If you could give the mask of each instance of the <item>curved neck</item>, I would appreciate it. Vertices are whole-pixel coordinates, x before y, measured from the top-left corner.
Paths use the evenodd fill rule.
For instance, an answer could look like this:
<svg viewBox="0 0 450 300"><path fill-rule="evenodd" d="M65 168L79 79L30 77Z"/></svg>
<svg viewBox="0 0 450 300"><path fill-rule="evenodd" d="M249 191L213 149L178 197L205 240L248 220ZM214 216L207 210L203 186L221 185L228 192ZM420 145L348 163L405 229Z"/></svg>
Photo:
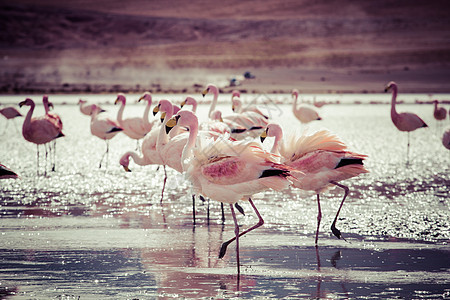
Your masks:
<svg viewBox="0 0 450 300"><path fill-rule="evenodd" d="M198 133L198 121L196 122L192 122L194 123L189 126L189 135L188 140L183 150L181 158L182 168L183 166L183 171L187 171L187 168L190 164L188 160L192 154L192 150L195 146Z"/></svg>
<svg viewBox="0 0 450 300"><path fill-rule="evenodd" d="M173 115L173 108L171 108L166 111L166 114L162 124L161 125L159 134L157 138L156 148L157 150L161 148L160 147L168 143L169 139L169 137L167 133L166 132L166 126L165 126L168 121Z"/></svg>
<svg viewBox="0 0 450 300"><path fill-rule="evenodd" d="M117 116L117 120L120 125L122 124L123 120L123 113L125 105L125 102L123 101L121 101L121 107L119 109Z"/></svg>
<svg viewBox="0 0 450 300"><path fill-rule="evenodd" d="M144 120L144 124L147 126L151 125L151 123L149 121L149 113L151 106L152 102L150 99L148 102L147 100L147 105L144 111L143 120Z"/></svg>
<svg viewBox="0 0 450 300"><path fill-rule="evenodd" d="M44 99L43 102L45 113L47 116L49 112L49 109L48 100L46 99Z"/></svg>
<svg viewBox="0 0 450 300"><path fill-rule="evenodd" d="M298 99L298 95L299 94L295 93L293 95L294 100L293 98L293 111L295 112L297 109Z"/></svg>
<svg viewBox="0 0 450 300"><path fill-rule="evenodd" d="M22 131L26 130L24 129L30 126L32 115L34 111L35 105L33 102L30 106L30 108L26 116L23 124Z"/></svg>
<svg viewBox="0 0 450 300"><path fill-rule="evenodd" d="M128 152L125 154L132 158L135 163L139 165L143 166L148 164L146 159L144 155L141 158L137 153L129 151L131 152Z"/></svg>
<svg viewBox="0 0 450 300"><path fill-rule="evenodd" d="M397 89L396 85L392 86L392 92L391 109L391 117L395 116L397 115L396 108Z"/></svg>
<svg viewBox="0 0 450 300"><path fill-rule="evenodd" d="M214 96L212 101L208 115L209 118L211 118L212 112L216 110L216 109L218 98L219 91L218 90L216 87L211 87L210 89L212 92Z"/></svg>
<svg viewBox="0 0 450 300"><path fill-rule="evenodd" d="M274 142L272 147L271 152L272 153L276 155L280 155L279 149L281 140L282 140L282 132L277 132L277 134L275 136Z"/></svg>

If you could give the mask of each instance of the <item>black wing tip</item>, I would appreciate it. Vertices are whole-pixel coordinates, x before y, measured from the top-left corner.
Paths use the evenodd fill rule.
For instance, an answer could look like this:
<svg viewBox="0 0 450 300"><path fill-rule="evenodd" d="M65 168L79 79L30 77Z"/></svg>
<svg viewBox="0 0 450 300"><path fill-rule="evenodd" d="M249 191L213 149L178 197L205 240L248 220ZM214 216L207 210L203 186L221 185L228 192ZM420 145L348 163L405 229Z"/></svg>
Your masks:
<svg viewBox="0 0 450 300"><path fill-rule="evenodd" d="M353 165L357 164L359 165L363 165L363 159L361 158L342 158L339 162L335 169L349 165Z"/></svg>

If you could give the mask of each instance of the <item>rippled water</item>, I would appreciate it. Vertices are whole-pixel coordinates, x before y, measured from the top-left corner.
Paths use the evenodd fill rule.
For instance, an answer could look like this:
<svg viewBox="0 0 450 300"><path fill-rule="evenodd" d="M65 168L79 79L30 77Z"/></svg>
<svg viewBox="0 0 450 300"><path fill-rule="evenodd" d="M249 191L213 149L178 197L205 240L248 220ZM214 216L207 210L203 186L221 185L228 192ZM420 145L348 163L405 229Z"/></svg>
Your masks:
<svg viewBox="0 0 450 300"><path fill-rule="evenodd" d="M321 195L323 217L318 251L314 246L317 206L314 194L293 189L279 193L270 191L256 196L255 202L265 221L265 225L241 239L241 278L237 281L234 250L231 246L223 260L216 257L221 243L233 236L233 222L226 206L226 223L222 223L219 203L210 203L210 221L206 220L208 203L197 203L197 226L192 226L192 205L188 184L182 175L170 170L163 204L159 203L163 171L155 166L138 166L131 163L132 173L125 172L117 162L122 153L135 149L136 143L121 133L111 140L108 169L97 169L106 143L90 134L88 117L81 114L75 104L80 96L53 96L49 97L63 121L65 137L58 140L56 173L48 171L47 175L36 176L36 146L25 141L20 133L21 122L17 121L18 132L11 123L1 137L0 161L20 174L20 180L1 180L0 224L1 244L0 297L11 295L18 299L45 299L57 297L67 299L118 298L171 298L175 296L190 298L249 298L256 297L279 298L427 298L450 297L448 273L450 269L450 232L449 189L450 152L441 145L442 125L437 125L432 115L432 105L399 105L398 110L416 112L431 126L411 133L411 145L408 164L406 156L407 135L396 130L389 117L389 105L347 104L323 106L320 110L323 120L308 126L310 131L326 127L336 133L349 145L350 150L368 155L366 165L370 173L342 182L350 187L350 194L341 212L337 226L348 241L339 240L332 236L329 229L343 194L341 189L333 189ZM266 107L273 118L290 131L303 129L292 114L290 105L271 102ZM111 116L116 116L118 106L110 105L115 99L114 95L87 96L91 102L101 102ZM130 94L125 112L127 116L142 115L144 105L131 103L139 97ZM243 229L257 222L249 204L241 203L247 215L238 217ZM2 102L17 103L25 98L21 96L8 96ZM375 100L389 101L390 95L373 95ZM202 117L209 108L204 103L198 109ZM350 98L339 96L340 102L351 103ZM166 95L170 99L181 101L182 96ZM287 100L289 96L277 95L274 99ZM224 113L229 110L228 105L219 104ZM42 105L35 108L39 115L43 113ZM360 95L361 99L371 99L369 95Z"/></svg>

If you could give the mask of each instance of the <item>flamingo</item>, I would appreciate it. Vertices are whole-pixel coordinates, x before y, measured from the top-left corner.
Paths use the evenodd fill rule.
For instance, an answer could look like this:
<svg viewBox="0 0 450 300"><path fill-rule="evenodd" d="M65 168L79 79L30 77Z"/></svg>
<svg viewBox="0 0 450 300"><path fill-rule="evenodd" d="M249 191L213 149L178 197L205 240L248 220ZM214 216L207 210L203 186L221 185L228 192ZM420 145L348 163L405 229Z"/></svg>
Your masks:
<svg viewBox="0 0 450 300"><path fill-rule="evenodd" d="M16 108L12 106L8 106L1 109L0 110L0 114L1 114L8 120L23 116ZM6 129L9 124L9 121L4 128L4 129L2 134L6 131ZM13 122L16 129L17 132L17 127L16 123Z"/></svg>
<svg viewBox="0 0 450 300"><path fill-rule="evenodd" d="M237 275L240 276L239 245L239 237L263 225L264 221L250 197L256 193L270 189L281 190L288 186L291 168L275 162L274 156L264 150L255 142L237 142L222 138L214 140L205 138L198 133L198 118L191 112L182 110L165 124L169 131L175 124L189 128L189 136L182 153L183 168L187 177L192 183L195 190L211 199L224 203L229 203L235 226L235 237L222 244L219 255L221 259L225 254L226 248L232 241L236 240ZM258 223L244 232L240 233L233 205L240 200L248 200L258 217Z"/></svg>
<svg viewBox="0 0 450 300"><path fill-rule="evenodd" d="M438 122L446 119L447 115L447 110L443 107L438 107L439 101L437 100L435 100L433 101L434 105L434 110L433 114L435 119L436 119L437 124L439 124Z"/></svg>
<svg viewBox="0 0 450 300"><path fill-rule="evenodd" d="M151 93L147 91L148 92L144 92L142 96L139 98L138 102L142 101L146 101L147 102L146 109L145 107L143 118L145 130L148 134L156 124L158 124L156 119L151 122L149 120L149 113L152 103L152 97Z"/></svg>
<svg viewBox="0 0 450 300"><path fill-rule="evenodd" d="M147 121L146 123L145 118L141 117L135 117L131 118L123 119L123 113L126 103L126 99L124 94L119 93L116 100L115 99L115 104L121 103L121 106L118 111L117 117L117 121L119 125L123 130L126 135L132 139L137 140L137 148L139 148L139 140L143 138L148 132L147 130L148 126L148 113L147 116ZM147 101L147 107L151 105L151 101Z"/></svg>
<svg viewBox="0 0 450 300"><path fill-rule="evenodd" d="M408 135L407 152L407 162L409 158L410 136L410 132L423 127L429 127L420 117L413 113L404 112L402 113L397 113L396 108L396 100L398 92L398 88L395 82L391 81L386 85L385 92L392 90L391 111L391 119L394 124L398 130L402 131L406 131Z"/></svg>
<svg viewBox="0 0 450 300"><path fill-rule="evenodd" d="M298 101L299 92L297 89L293 89L292 93L293 99L294 97L293 104L293 112L295 116L300 122L305 124L315 120L322 120L316 108L315 107L304 103L300 103L300 105L297 105Z"/></svg>
<svg viewBox="0 0 450 300"><path fill-rule="evenodd" d="M78 105L80 106L80 112L85 115L90 116L91 116L94 104L87 104L87 101L82 99L79 99ZM105 110L104 109L100 109L100 112L105 112Z"/></svg>
<svg viewBox="0 0 450 300"><path fill-rule="evenodd" d="M50 112L50 107L53 108L53 103L49 102L48 100L48 96L44 94L43 99L43 104L45 112L45 115L42 117L45 118L54 124L62 131L63 127L63 124L61 119L59 115L55 113ZM52 171L55 171L56 159L56 140L57 139L53 140L53 150L50 144L49 149L50 155L53 160L52 167ZM52 158L52 154L53 152L53 156Z"/></svg>
<svg viewBox="0 0 450 300"><path fill-rule="evenodd" d="M19 103L19 107L26 106L31 106L25 118L22 129L22 133L25 139L26 140L33 143L37 144L37 170L39 176L39 145L44 144L44 148L47 143L48 143L57 138L64 136L59 126L55 125L55 123L51 121L44 117L32 118L33 113L35 108L35 104L33 100L27 97L25 100ZM46 167L44 173L46 176Z"/></svg>
<svg viewBox="0 0 450 300"><path fill-rule="evenodd" d="M192 112L195 114L197 109L198 103L195 98L191 96L187 96L184 101L180 104L181 108L182 108L186 105L191 105L192 107Z"/></svg>
<svg viewBox="0 0 450 300"><path fill-rule="evenodd" d="M446 148L450 150L450 127L448 128L444 131L444 133L442 137L442 143L444 146Z"/></svg>
<svg viewBox="0 0 450 300"><path fill-rule="evenodd" d="M232 93L232 108L233 112L240 113L249 112L253 112L258 114L262 116L266 119L270 118L264 114L256 105L247 105L244 107L240 98L240 92L237 90L233 90Z"/></svg>
<svg viewBox="0 0 450 300"><path fill-rule="evenodd" d="M91 117L90 128L92 134L105 141L106 145L106 151L102 156L99 165L99 169L106 154L107 157L109 151L109 140L111 139L123 130L116 121L114 121L107 117L102 114L99 114L102 109L98 105L93 104Z"/></svg>
<svg viewBox="0 0 450 300"><path fill-rule="evenodd" d="M252 114L243 114L235 113L231 115L223 116L224 121L226 119L234 122L246 128L247 130L246 132L251 135L253 131L257 131L263 129L267 126L268 122L264 117L256 113ZM213 93L213 98L208 115L209 118L211 118L212 114L216 109L218 98L219 93L219 89L213 84L208 84L204 91L202 93L203 97L209 93Z"/></svg>
<svg viewBox="0 0 450 300"><path fill-rule="evenodd" d="M4 165L0 163L0 179L14 179L19 177L16 173Z"/></svg>
<svg viewBox="0 0 450 300"><path fill-rule="evenodd" d="M336 136L325 130L319 131L310 136L304 135L298 137L292 136L290 140L282 142L283 133L280 125L271 122L261 136L261 142L267 137L274 137L275 139L271 152L276 155L280 155L282 163L299 171L303 172L303 176L298 178L293 184L293 187L316 192L318 208L317 225L315 240L316 248L318 243L318 234L322 216L320 202L319 194L333 185L344 189L344 195L334 220L331 226L332 233L338 238L342 237L341 232L335 227L339 213L349 192L349 188L337 182L369 172L363 167L363 161L368 156L348 151L346 145L337 138Z"/></svg>

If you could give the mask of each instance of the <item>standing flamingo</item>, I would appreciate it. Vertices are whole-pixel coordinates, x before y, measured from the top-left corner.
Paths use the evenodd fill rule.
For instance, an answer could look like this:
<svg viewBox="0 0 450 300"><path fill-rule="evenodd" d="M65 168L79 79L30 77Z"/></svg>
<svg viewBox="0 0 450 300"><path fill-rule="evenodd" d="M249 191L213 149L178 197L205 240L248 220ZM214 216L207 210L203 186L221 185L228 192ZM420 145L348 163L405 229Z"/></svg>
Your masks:
<svg viewBox="0 0 450 300"><path fill-rule="evenodd" d="M53 103L49 102L48 100L48 96L44 94L43 98L43 102L45 113L43 117L47 119L58 127L61 132L63 128L63 124L61 119L60 116L55 113L50 112L50 107L53 108ZM51 146L50 144L49 146L49 150L52 162L52 171L55 171L56 159L56 140L57 139L53 140L53 150Z"/></svg>
<svg viewBox="0 0 450 300"><path fill-rule="evenodd" d="M117 121L119 125L123 130L126 135L132 139L137 140L137 150L139 147L139 140L141 139L148 133L147 129L148 121L148 117L146 123L143 117L135 117L131 118L123 119L123 114L126 103L126 99L124 94L119 93L116 100L115 99L115 104L121 103L121 107L119 108L117 116ZM151 102L148 102L146 106L151 105Z"/></svg>
<svg viewBox="0 0 450 300"><path fill-rule="evenodd" d="M8 120L13 119L14 126L15 126L17 132L17 126L15 122L14 124L14 118L23 116L16 108L12 106L8 106L1 109L0 110L0 114L1 114ZM5 126L3 131L2 134L5 132L9 124L9 122L7 122L6 126Z"/></svg>
<svg viewBox="0 0 450 300"><path fill-rule="evenodd" d="M46 144L52 141L57 138L64 136L59 126L55 125L55 123L51 121L44 117L32 118L33 113L35 108L35 104L33 100L28 98L18 104L21 107L25 105L30 107L25 119L22 129L22 133L25 139L30 142L37 144L37 171L39 176L39 145L44 144L45 149L47 154ZM44 173L46 176L46 166Z"/></svg>
<svg viewBox="0 0 450 300"><path fill-rule="evenodd" d="M407 163L409 160L410 134L410 132L423 127L429 127L420 117L413 113L404 112L402 113L397 113L396 108L396 101L398 90L397 84L391 80L385 88L385 92L392 90L391 111L391 117L392 121L399 131L406 131L408 135L407 152Z"/></svg>
<svg viewBox="0 0 450 300"><path fill-rule="evenodd" d="M242 102L240 98L240 92L237 90L233 90L231 95L232 107L233 112L239 113L248 112L252 112L257 113L262 116L266 119L270 118L264 114L256 105L247 105L244 107Z"/></svg>
<svg viewBox="0 0 450 300"><path fill-rule="evenodd" d="M114 121L100 113L101 109L100 107L94 104L92 108L90 127L91 133L106 142L106 151L102 156L99 164L99 168L101 168L102 162L106 155L106 161L108 161L109 145L109 140L111 139L123 130L118 123Z"/></svg>
<svg viewBox="0 0 450 300"><path fill-rule="evenodd" d="M151 93L147 91L139 98L138 102L142 101L146 101L147 103L146 107L144 111L143 119L144 129L145 127L146 134L150 132L155 125L159 123L158 122L157 120L153 120L151 123L149 120L149 113L151 108L152 102L152 97Z"/></svg>
<svg viewBox="0 0 450 300"><path fill-rule="evenodd" d="M293 183L293 187L316 192L318 208L317 225L315 243L317 248L319 228L322 216L320 202L319 194L331 186L337 186L344 189L344 195L334 220L331 226L331 230L337 238L341 238L341 232L335 227L339 213L349 192L349 188L337 182L369 172L363 167L363 160L368 156L347 151L346 145L328 131L323 130L315 133L309 136L303 135L299 137L294 136L288 141L281 143L283 135L282 128L277 124L271 122L261 136L261 142L267 137L275 137L274 143L271 152L281 156L281 163L293 168L304 173L304 176L300 177Z"/></svg>
<svg viewBox="0 0 450 300"><path fill-rule="evenodd" d="M0 163L0 179L14 179L19 177L16 173L4 165Z"/></svg>
<svg viewBox="0 0 450 300"><path fill-rule="evenodd" d="M294 97L293 104L293 112L295 116L300 122L305 124L315 120L322 120L316 108L315 107L304 103L300 103L300 105L297 105L298 101L299 92L297 89L293 89L292 93L293 99Z"/></svg>
<svg viewBox="0 0 450 300"><path fill-rule="evenodd" d="M90 116L91 116L94 104L87 104L87 101L85 100L79 99L78 105L80 106L80 112L85 115ZM100 112L105 112L105 110L100 108ZM100 107L99 105L96 106Z"/></svg>
<svg viewBox="0 0 450 300"><path fill-rule="evenodd" d="M187 177L192 183L197 192L217 201L229 204L235 225L235 237L226 242L222 246L219 257L223 257L227 247L232 241L236 240L237 275L240 276L239 243L239 237L263 225L264 221L250 197L254 194L269 189L281 190L289 186L290 168L275 162L275 158L270 154L262 150L256 142L236 142L220 138L215 140L209 139L205 140L202 135L198 135L198 118L191 112L182 110L165 124L169 131L176 124L187 127L189 131L189 137L182 153L183 168ZM248 200L260 220L256 225L245 231L240 233L233 204L241 200Z"/></svg>
<svg viewBox="0 0 450 300"><path fill-rule="evenodd" d="M439 121L445 120L447 116L447 112L445 108L443 107L438 107L439 101L437 100L435 100L433 101L434 105L434 110L433 114L435 119L438 125L439 124L441 123Z"/></svg>

